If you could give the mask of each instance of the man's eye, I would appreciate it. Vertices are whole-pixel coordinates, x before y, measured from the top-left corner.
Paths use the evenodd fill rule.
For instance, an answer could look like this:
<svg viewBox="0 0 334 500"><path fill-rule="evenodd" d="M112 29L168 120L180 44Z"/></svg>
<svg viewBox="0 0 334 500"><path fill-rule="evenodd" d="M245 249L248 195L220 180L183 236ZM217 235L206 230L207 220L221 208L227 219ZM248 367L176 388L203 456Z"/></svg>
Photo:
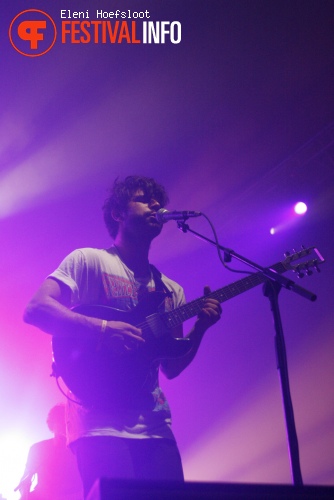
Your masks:
<svg viewBox="0 0 334 500"><path fill-rule="evenodd" d="M144 196L136 196L134 199L134 201L144 203L148 203L148 199Z"/></svg>

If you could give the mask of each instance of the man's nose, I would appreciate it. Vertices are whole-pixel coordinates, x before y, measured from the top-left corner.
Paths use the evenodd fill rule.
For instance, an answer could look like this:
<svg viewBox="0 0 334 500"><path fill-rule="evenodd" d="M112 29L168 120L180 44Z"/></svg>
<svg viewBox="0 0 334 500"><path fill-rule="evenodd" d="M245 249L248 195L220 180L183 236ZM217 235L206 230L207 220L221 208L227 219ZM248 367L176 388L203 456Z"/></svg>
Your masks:
<svg viewBox="0 0 334 500"><path fill-rule="evenodd" d="M161 208L160 204L157 200L152 198L150 201L149 206L151 209L155 208L153 209L159 210Z"/></svg>

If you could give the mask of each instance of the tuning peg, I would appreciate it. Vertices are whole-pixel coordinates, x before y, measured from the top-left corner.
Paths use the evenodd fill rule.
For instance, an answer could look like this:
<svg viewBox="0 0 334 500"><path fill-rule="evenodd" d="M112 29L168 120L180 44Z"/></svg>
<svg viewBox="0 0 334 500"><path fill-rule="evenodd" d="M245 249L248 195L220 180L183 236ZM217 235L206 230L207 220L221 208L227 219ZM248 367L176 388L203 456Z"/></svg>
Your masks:
<svg viewBox="0 0 334 500"><path fill-rule="evenodd" d="M286 258L290 256L290 252L288 251L287 250L284 254L285 259Z"/></svg>
<svg viewBox="0 0 334 500"><path fill-rule="evenodd" d="M311 269L307 268L306 271L307 276L311 276L313 273L313 271Z"/></svg>
<svg viewBox="0 0 334 500"><path fill-rule="evenodd" d="M300 266L296 266L296 269L295 267L294 271L297 275L298 278L303 278L305 275L302 271Z"/></svg>

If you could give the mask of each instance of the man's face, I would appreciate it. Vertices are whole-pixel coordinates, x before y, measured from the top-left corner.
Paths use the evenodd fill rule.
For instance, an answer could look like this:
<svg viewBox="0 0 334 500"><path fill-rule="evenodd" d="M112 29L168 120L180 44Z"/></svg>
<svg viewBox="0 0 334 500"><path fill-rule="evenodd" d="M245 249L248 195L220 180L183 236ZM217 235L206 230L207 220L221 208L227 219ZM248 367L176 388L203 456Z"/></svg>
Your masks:
<svg viewBox="0 0 334 500"><path fill-rule="evenodd" d="M162 223L158 222L155 216L155 214L161 207L158 201L145 194L142 189L138 189L134 194L128 204L127 211L123 214L123 218L120 222L120 229L130 234L136 235L140 235L143 237L148 237L151 239L159 235L162 229Z"/></svg>

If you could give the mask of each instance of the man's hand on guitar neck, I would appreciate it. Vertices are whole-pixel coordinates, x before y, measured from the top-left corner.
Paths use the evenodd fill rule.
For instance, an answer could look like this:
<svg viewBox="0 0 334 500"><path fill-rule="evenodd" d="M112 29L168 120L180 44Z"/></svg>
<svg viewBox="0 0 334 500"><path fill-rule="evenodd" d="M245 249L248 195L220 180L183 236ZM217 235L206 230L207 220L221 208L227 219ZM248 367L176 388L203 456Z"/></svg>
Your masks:
<svg viewBox="0 0 334 500"><path fill-rule="evenodd" d="M195 329L205 332L208 328L216 323L220 319L222 312L222 308L220 304L217 300L210 297L207 297L204 302L204 306L198 316L198 318L195 324ZM210 286L204 286L204 295L206 296L210 295L211 291Z"/></svg>
<svg viewBox="0 0 334 500"><path fill-rule="evenodd" d="M217 322L220 318L222 313L222 309L220 304L217 300L210 297L205 298L203 306L193 327L186 336L191 339L192 347L188 353L181 357L170 359L166 359L162 361L161 366L162 370L167 378L173 378L179 375L191 362L195 356L201 343L203 337L206 330ZM204 295L208 296L211 292L210 287L205 285L204 290Z"/></svg>

